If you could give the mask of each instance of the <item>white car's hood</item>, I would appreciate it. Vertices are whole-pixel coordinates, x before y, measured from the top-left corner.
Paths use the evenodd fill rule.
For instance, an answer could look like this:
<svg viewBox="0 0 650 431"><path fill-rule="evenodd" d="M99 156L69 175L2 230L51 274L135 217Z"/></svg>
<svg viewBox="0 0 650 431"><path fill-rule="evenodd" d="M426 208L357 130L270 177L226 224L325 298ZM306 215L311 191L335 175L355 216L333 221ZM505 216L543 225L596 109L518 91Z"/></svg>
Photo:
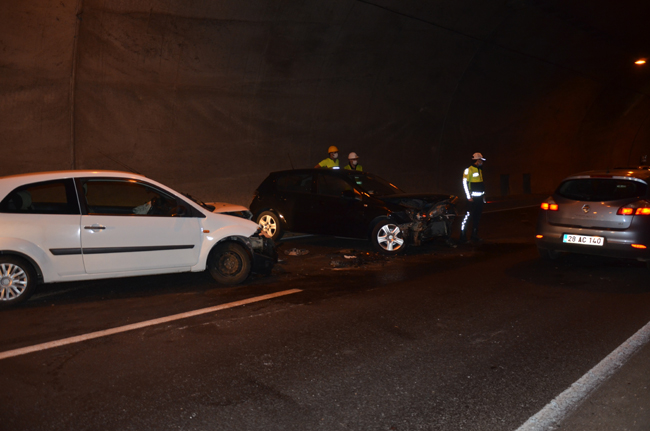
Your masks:
<svg viewBox="0 0 650 431"><path fill-rule="evenodd" d="M243 206L224 202L208 202L205 204L214 206L215 210L212 212L219 213L223 213L239 211L247 211L249 209Z"/></svg>

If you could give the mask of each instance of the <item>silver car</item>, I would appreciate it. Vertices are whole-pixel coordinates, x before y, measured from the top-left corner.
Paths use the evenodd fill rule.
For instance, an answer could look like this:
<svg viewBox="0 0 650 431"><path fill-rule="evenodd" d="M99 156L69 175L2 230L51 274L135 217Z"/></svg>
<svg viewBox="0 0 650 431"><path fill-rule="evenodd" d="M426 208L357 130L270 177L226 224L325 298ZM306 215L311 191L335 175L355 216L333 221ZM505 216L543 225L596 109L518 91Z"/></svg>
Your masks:
<svg viewBox="0 0 650 431"><path fill-rule="evenodd" d="M552 196L542 203L538 219L536 235L537 247L542 258L555 260L562 252L634 259L645 262L650 268L650 195L648 184L650 173L648 167L639 168L617 168L608 170L583 172L564 179Z"/></svg>

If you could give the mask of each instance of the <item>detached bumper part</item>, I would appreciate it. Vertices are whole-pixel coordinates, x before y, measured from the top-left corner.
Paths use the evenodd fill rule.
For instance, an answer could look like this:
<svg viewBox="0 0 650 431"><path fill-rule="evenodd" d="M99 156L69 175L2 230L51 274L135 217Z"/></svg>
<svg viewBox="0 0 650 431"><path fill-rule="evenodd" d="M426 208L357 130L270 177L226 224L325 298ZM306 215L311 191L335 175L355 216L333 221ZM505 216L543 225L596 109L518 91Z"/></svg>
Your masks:
<svg viewBox="0 0 650 431"><path fill-rule="evenodd" d="M440 220L441 221L419 222L421 221L409 223L399 225L405 236L409 238L410 242L415 246L420 246L422 242L428 240L439 237L448 238L451 233L451 222Z"/></svg>
<svg viewBox="0 0 650 431"><path fill-rule="evenodd" d="M445 237L450 235L449 227L447 223L443 221L437 221L429 224L427 231L427 237Z"/></svg>
<svg viewBox="0 0 650 431"><path fill-rule="evenodd" d="M252 264L253 264L252 272L259 274L269 274L278 260L278 255L273 241L263 236L254 236L249 238L251 247L253 254Z"/></svg>
<svg viewBox="0 0 650 431"><path fill-rule="evenodd" d="M423 242L435 238L449 238L453 222L457 214L454 204L458 198L452 195L450 198L435 203L431 205L423 205L407 210L404 214L410 222L400 224L399 226L412 245L419 246ZM418 203L414 200L409 202L412 206Z"/></svg>

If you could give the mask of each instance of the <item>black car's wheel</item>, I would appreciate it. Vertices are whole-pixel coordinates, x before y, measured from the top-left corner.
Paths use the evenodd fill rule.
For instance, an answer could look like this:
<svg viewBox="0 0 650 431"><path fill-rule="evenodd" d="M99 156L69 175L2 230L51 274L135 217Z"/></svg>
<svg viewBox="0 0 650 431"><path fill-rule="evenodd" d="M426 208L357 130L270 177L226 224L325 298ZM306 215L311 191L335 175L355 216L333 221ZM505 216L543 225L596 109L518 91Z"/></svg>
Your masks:
<svg viewBox="0 0 650 431"><path fill-rule="evenodd" d="M541 258L548 261L557 260L561 254L557 251L544 248L539 248L538 246L538 252Z"/></svg>
<svg viewBox="0 0 650 431"><path fill-rule="evenodd" d="M36 286L36 278L32 267L25 260L12 256L6 256L0 255L0 307L12 306L25 301L31 296Z"/></svg>
<svg viewBox="0 0 650 431"><path fill-rule="evenodd" d="M283 231L280 225L280 221L279 216L275 213L271 211L264 211L257 216L257 221L258 225L262 228L262 234L267 237L274 241L278 241L283 235Z"/></svg>
<svg viewBox="0 0 650 431"><path fill-rule="evenodd" d="M377 224L373 230L371 236L371 241L375 249L384 254L395 254L404 250L407 244L402 231L396 224L388 221L382 221Z"/></svg>
<svg viewBox="0 0 650 431"><path fill-rule="evenodd" d="M251 259L249 255L242 245L232 242L218 244L210 253L207 263L210 274L218 283L226 285L234 285L239 284L246 280L250 274L252 267Z"/></svg>

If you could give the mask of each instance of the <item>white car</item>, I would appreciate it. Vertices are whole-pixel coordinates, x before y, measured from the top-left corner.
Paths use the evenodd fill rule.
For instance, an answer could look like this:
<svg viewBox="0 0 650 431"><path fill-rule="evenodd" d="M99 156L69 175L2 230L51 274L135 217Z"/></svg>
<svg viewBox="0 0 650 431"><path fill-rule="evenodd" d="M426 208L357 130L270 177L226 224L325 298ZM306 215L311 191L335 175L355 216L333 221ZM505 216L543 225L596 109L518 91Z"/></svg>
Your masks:
<svg viewBox="0 0 650 431"><path fill-rule="evenodd" d="M278 259L272 241L259 234L259 225L245 218L215 213L189 198L159 183L140 175L116 171L77 170L37 173L0 177L0 306L20 303L29 298L38 283L46 283L208 270L217 282L229 285L241 283L253 272L268 273Z"/></svg>

